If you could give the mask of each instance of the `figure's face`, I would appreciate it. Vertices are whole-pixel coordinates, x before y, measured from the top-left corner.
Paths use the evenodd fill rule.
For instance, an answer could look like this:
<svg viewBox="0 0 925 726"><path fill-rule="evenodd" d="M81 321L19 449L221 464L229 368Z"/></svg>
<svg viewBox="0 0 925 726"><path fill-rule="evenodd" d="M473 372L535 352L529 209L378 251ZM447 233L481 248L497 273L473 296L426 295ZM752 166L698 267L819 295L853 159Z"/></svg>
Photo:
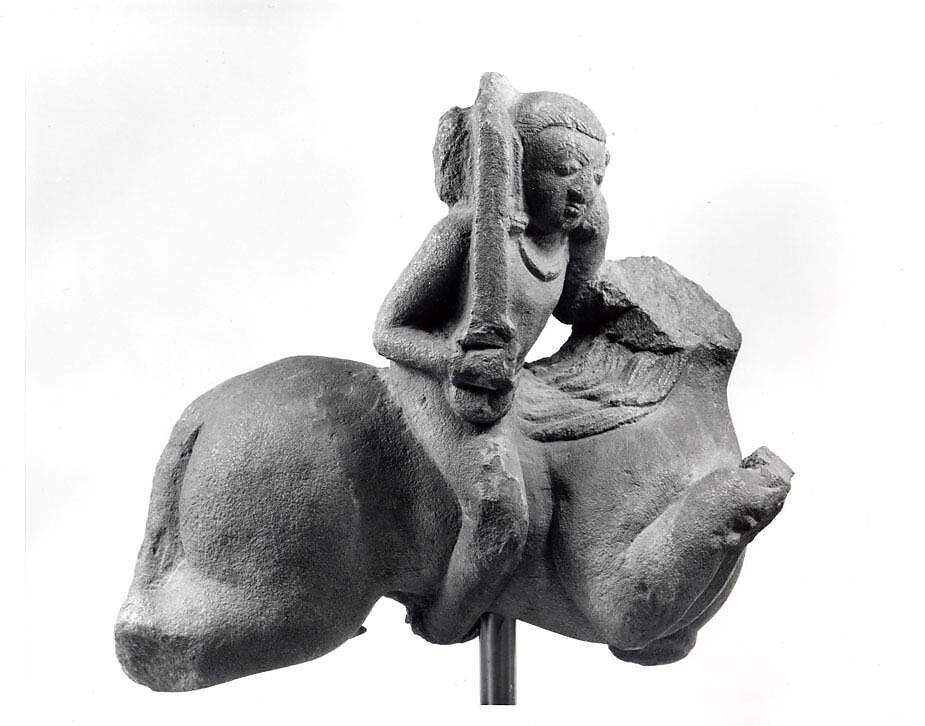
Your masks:
<svg viewBox="0 0 925 726"><path fill-rule="evenodd" d="M574 130L558 126L552 126L544 129L524 144L524 195L531 222L543 232L569 231L579 226L599 191L607 162L607 154L603 143Z"/></svg>

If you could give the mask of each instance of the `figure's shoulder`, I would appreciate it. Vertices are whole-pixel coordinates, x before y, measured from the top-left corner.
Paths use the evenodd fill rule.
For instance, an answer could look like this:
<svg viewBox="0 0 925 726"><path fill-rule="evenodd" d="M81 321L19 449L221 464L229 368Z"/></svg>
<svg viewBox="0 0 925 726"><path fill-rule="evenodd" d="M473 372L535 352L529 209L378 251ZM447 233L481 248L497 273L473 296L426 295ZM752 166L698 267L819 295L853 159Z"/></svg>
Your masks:
<svg viewBox="0 0 925 726"><path fill-rule="evenodd" d="M451 208L447 215L440 219L429 231L420 246L411 263L412 269L422 265L425 272L434 265L447 265L458 259L469 250L472 226L471 215L465 210L459 210Z"/></svg>
<svg viewBox="0 0 925 726"><path fill-rule="evenodd" d="M470 208L461 204L450 208L447 214L434 225L429 234L429 238L437 237L450 238L467 242L471 234L473 222L473 214Z"/></svg>
<svg viewBox="0 0 925 726"><path fill-rule="evenodd" d="M730 315L702 287L682 275L672 266L655 257L645 256L604 262L597 279L582 291L582 315L574 327L588 330L605 328L612 339L634 350L654 351L689 350L700 347L706 347L734 355L740 347L741 337Z"/></svg>

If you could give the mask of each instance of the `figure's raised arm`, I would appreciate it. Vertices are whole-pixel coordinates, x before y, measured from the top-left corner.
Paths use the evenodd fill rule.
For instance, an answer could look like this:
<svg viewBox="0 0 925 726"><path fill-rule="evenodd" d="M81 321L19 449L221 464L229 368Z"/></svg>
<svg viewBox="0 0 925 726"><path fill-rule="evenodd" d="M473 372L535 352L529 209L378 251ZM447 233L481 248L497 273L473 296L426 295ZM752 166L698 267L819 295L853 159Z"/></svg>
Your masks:
<svg viewBox="0 0 925 726"><path fill-rule="evenodd" d="M453 212L435 226L384 300L376 320L373 337L373 344L378 353L389 359L420 370L437 377L446 376L448 361L451 353L445 328L461 303L460 283L463 274L471 227L465 214Z"/></svg>
<svg viewBox="0 0 925 726"><path fill-rule="evenodd" d="M581 226L569 233L569 262L566 272L562 294L553 314L561 323L574 324L580 316L582 295L598 278L601 266L604 261L606 244L609 231L608 213L606 203L602 195L598 195L585 221Z"/></svg>

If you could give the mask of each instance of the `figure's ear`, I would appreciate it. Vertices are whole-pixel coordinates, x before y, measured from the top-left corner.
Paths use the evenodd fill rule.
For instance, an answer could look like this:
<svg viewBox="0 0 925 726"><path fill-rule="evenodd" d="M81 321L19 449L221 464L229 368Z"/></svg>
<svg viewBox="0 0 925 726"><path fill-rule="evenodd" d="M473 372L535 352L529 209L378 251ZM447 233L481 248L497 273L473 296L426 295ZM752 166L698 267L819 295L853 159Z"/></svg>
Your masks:
<svg viewBox="0 0 925 726"><path fill-rule="evenodd" d="M433 153L435 169L435 185L440 199L450 206L469 196L470 188L471 149L470 136L470 108L453 107L442 116L439 122Z"/></svg>

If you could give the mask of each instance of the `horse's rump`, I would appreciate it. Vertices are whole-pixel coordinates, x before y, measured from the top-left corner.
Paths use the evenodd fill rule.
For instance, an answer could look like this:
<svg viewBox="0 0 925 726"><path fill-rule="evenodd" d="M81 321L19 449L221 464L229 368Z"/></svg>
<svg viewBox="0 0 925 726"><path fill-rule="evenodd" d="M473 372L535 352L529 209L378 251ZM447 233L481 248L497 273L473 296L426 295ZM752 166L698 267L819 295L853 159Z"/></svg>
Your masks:
<svg viewBox="0 0 925 726"><path fill-rule="evenodd" d="M452 544L454 505L406 429L377 369L363 364L328 358L302 357L285 359L227 381L196 400L181 417L156 473L146 534L139 555L135 579L116 626L117 653L129 675L157 690L186 690L321 656L357 632L372 605L383 595L404 590L410 598L433 587Z"/></svg>

